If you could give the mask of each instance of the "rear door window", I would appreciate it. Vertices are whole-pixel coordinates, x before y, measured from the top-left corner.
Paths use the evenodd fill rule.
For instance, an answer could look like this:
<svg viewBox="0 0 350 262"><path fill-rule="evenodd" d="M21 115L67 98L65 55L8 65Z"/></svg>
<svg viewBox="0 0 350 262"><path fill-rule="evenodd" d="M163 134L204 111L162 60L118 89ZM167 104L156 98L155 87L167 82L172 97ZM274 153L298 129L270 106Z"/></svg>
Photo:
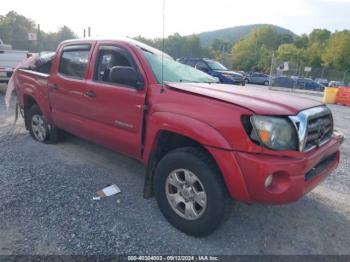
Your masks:
<svg viewBox="0 0 350 262"><path fill-rule="evenodd" d="M88 60L90 52L91 47L92 46L84 44L86 45L80 45L68 46L64 49L60 60L59 69L58 71L63 75L74 78L83 79L85 76L86 71L88 63Z"/></svg>

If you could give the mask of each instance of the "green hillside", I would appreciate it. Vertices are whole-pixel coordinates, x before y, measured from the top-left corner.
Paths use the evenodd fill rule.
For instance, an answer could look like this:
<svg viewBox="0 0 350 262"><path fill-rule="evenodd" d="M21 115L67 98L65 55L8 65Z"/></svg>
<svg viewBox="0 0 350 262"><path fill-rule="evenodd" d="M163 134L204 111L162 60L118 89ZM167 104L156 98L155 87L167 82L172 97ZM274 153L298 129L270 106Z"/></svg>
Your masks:
<svg viewBox="0 0 350 262"><path fill-rule="evenodd" d="M273 27L276 31L277 32L283 34L288 34L294 36L296 35L291 31L287 29L278 26L266 24L255 24L253 25L247 25L239 26L228 28L212 31L204 32L197 34L197 35L200 39L203 46L209 46L215 39L219 39L228 42L232 43L231 42L235 43L243 37L247 36L252 30L267 26L269 26Z"/></svg>

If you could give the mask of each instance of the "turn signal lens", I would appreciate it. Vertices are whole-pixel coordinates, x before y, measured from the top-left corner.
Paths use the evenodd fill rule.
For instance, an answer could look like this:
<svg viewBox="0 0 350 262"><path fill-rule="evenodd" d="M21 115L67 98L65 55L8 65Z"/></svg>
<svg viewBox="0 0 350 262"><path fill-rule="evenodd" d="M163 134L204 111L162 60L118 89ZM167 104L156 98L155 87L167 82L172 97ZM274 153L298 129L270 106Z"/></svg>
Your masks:
<svg viewBox="0 0 350 262"><path fill-rule="evenodd" d="M260 129L257 131L259 132L259 136L263 143L267 144L270 140L270 135L271 135L268 131Z"/></svg>

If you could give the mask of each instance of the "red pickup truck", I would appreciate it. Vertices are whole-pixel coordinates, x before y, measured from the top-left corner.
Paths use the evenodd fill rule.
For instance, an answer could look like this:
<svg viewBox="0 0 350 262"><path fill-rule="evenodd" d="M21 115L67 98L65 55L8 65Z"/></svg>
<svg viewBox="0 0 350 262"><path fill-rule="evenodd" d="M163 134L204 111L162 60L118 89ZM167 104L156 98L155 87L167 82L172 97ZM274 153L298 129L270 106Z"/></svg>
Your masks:
<svg viewBox="0 0 350 262"><path fill-rule="evenodd" d="M219 226L230 198L247 203L267 203L278 204L296 201L320 183L337 167L339 160L339 148L344 137L333 130L332 112L326 106L314 101L261 89L220 84L212 77L191 67L179 63L160 51L133 40L70 40L60 44L53 59L33 69L19 69L15 72L14 79L19 105L23 109L26 127L35 140L46 143L53 143L58 141L60 129L95 142L139 160L146 165L144 196L149 197L154 195L163 214L173 226L190 235L199 236L208 235Z"/></svg>

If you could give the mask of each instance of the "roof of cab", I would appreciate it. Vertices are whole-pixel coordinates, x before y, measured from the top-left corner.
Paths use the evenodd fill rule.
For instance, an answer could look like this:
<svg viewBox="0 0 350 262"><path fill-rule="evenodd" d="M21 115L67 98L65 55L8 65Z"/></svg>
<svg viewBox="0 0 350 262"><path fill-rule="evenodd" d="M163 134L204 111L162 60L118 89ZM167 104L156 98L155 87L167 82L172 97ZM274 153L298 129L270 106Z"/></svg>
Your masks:
<svg viewBox="0 0 350 262"><path fill-rule="evenodd" d="M154 54L158 55L162 55L162 54L167 57L172 58L171 56L157 49L138 41L130 38L109 39L103 38L85 38L83 39L73 39L64 41L60 44L78 44L97 42L113 42L126 43L147 51Z"/></svg>

